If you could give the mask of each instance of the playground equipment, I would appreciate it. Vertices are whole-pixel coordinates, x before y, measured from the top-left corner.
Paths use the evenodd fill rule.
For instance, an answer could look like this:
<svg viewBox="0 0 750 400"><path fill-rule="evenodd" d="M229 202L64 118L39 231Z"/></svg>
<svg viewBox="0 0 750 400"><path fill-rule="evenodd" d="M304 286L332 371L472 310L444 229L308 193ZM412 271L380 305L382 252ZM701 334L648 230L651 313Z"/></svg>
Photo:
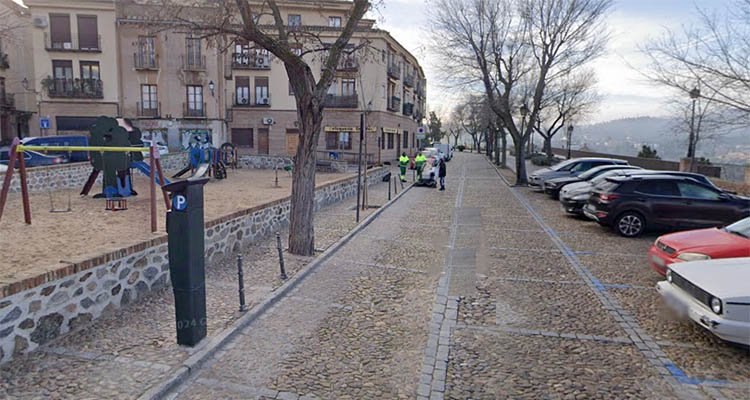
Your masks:
<svg viewBox="0 0 750 400"><path fill-rule="evenodd" d="M8 165L0 192L0 220L4 210L13 174L18 164L25 224L31 224L31 214L26 167L24 157L20 156L24 151L89 152L94 170L84 188L83 195L89 192L100 171L104 171L103 195L108 199L107 205L108 209L123 209L127 207L122 198L134 194L129 181L129 153L138 154L142 160L142 153L149 152L148 174L150 183L151 232L157 232L156 205L156 191L157 173L159 182L166 182L161 167L159 154L155 147L130 147L120 146L125 128L121 127L114 119L100 116L92 129L92 142L103 144L98 146L27 146L22 144L18 138L14 139L10 148ZM170 204L167 193L162 190L165 205L169 210ZM128 144L132 143L129 138L134 136L136 132L130 132L125 136L128 140ZM120 157L105 157L109 154L115 154ZM137 132L139 138L141 132Z"/></svg>
<svg viewBox="0 0 750 400"><path fill-rule="evenodd" d="M220 146L221 161L225 164L224 165L233 169L238 169L238 152L235 145L231 143L227 142Z"/></svg>
<svg viewBox="0 0 750 400"><path fill-rule="evenodd" d="M189 150L189 164L173 176L173 178L179 178L191 170L193 172L191 178L200 178L207 174L211 177L219 180L227 178L226 165L224 162L224 155L222 151L212 146L210 142L208 143L191 143Z"/></svg>

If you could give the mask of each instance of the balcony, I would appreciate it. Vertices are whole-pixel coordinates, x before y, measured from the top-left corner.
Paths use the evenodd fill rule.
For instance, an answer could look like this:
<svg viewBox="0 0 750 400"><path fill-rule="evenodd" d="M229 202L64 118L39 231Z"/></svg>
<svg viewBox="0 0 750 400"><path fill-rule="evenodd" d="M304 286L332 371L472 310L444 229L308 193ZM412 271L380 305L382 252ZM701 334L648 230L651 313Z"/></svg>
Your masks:
<svg viewBox="0 0 750 400"><path fill-rule="evenodd" d="M2 70L9 68L8 54L6 53L0 52L0 69L4 69Z"/></svg>
<svg viewBox="0 0 750 400"><path fill-rule="evenodd" d="M412 74L408 74L404 76L403 81L404 86L410 87L414 87L415 81L415 76Z"/></svg>
<svg viewBox="0 0 750 400"><path fill-rule="evenodd" d="M0 108L2 108L11 109L15 107L15 102L14 95L10 93L0 93Z"/></svg>
<svg viewBox="0 0 750 400"><path fill-rule="evenodd" d="M348 95L339 95L327 94L325 101L325 106L331 108L349 108L354 109L358 108L358 94Z"/></svg>
<svg viewBox="0 0 750 400"><path fill-rule="evenodd" d="M401 100L399 97L393 96L390 99L387 109L390 111L398 112L401 111Z"/></svg>
<svg viewBox="0 0 750 400"><path fill-rule="evenodd" d="M182 69L185 71L206 71L206 56L200 57L189 57L181 56L182 64Z"/></svg>
<svg viewBox="0 0 750 400"><path fill-rule="evenodd" d="M401 77L401 70L399 66L395 65L388 65L387 72L388 76L391 78L395 80L399 80Z"/></svg>
<svg viewBox="0 0 750 400"><path fill-rule="evenodd" d="M403 106L403 115L408 116L412 116L414 112L414 104L412 103L404 103Z"/></svg>
<svg viewBox="0 0 750 400"><path fill-rule="evenodd" d="M184 118L189 119L201 119L206 117L206 103L202 103L193 104L183 103L183 114Z"/></svg>
<svg viewBox="0 0 750 400"><path fill-rule="evenodd" d="M232 53L232 68L235 69L258 70L270 70L271 66L270 61L270 56L247 53Z"/></svg>
<svg viewBox="0 0 750 400"><path fill-rule="evenodd" d="M142 102L137 102L137 118L158 118L160 115L161 103L156 104L155 109L152 103L150 107L144 108Z"/></svg>
<svg viewBox="0 0 750 400"><path fill-rule="evenodd" d="M102 51L101 42L101 35L97 35L94 45L90 43L82 45L79 42L79 37L71 38L71 41L62 41L58 39L53 39L49 33L45 31L44 35L45 49L50 52L82 52L99 53Z"/></svg>
<svg viewBox="0 0 750 400"><path fill-rule="evenodd" d="M103 81L96 79L78 79L46 78L41 84L47 89L48 95L51 98L95 99L103 99Z"/></svg>
<svg viewBox="0 0 750 400"><path fill-rule="evenodd" d="M158 56L152 53L134 53L133 57L134 59L134 68L137 70L159 70L159 61Z"/></svg>
<svg viewBox="0 0 750 400"><path fill-rule="evenodd" d="M358 71L360 66L357 58L352 56L348 56L340 59L336 70L342 72L354 72ZM323 70L325 69L325 65L322 65L321 68Z"/></svg>

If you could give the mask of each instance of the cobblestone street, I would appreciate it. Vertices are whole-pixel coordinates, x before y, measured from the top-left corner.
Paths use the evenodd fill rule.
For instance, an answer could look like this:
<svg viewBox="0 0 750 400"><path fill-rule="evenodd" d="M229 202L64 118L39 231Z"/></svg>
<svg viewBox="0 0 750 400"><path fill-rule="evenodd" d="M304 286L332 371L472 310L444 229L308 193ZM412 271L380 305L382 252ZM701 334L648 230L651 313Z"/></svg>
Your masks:
<svg viewBox="0 0 750 400"><path fill-rule="evenodd" d="M750 353L720 342L693 324L676 320L666 313L654 286L659 279L646 264L646 251L655 236L625 240L593 223L566 216L548 196L508 185L512 171L495 169L482 155L458 153L448 165L447 191L412 187L322 262L290 257L287 263L291 276L315 265L297 285L203 360L179 374L180 364L198 353L175 345L171 289L166 289L88 328L56 340L39 351L1 368L0 398L139 398L160 385L169 389L163 397L181 399L569 399L750 399ZM242 316L236 310L236 271L233 258L209 269L209 336L234 325ZM242 251L247 264L246 279L252 307L261 303L280 287L274 237L262 243ZM326 249L355 228L353 199L316 213L317 248ZM387 184L371 187L371 204L385 205Z"/></svg>

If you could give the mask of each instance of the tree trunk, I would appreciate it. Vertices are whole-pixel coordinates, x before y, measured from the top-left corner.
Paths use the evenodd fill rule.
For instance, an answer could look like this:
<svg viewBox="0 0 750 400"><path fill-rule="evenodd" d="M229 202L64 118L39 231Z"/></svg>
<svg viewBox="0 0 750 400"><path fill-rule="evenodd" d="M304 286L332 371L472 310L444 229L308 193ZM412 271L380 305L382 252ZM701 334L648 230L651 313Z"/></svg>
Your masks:
<svg viewBox="0 0 750 400"><path fill-rule="evenodd" d="M503 168L507 168L507 135L505 132L501 132L501 146L502 144L501 153L501 167Z"/></svg>
<svg viewBox="0 0 750 400"><path fill-rule="evenodd" d="M499 130L495 130L493 138L493 146L494 152L495 164L499 166L500 164L500 150L498 146L499 142L498 138L499 132L500 134Z"/></svg>
<svg viewBox="0 0 750 400"><path fill-rule="evenodd" d="M552 149L552 138L550 137L544 137L545 140L544 145L544 151L546 152L547 156L551 158L553 156Z"/></svg>
<svg viewBox="0 0 750 400"><path fill-rule="evenodd" d="M458 141L459 137L457 136L455 136L454 139L454 148L458 146Z"/></svg>
<svg viewBox="0 0 750 400"><path fill-rule="evenodd" d="M322 123L322 112L314 103L311 96L308 103L299 108L300 132L299 142L293 170L293 181L291 199L289 243L289 253L304 256L314 256L314 230L313 219L315 198L316 150Z"/></svg>
<svg viewBox="0 0 750 400"><path fill-rule="evenodd" d="M516 185L528 185L526 170L525 155L525 150L524 146L526 143L522 140L514 140L515 155L516 167Z"/></svg>
<svg viewBox="0 0 750 400"><path fill-rule="evenodd" d="M493 138L490 131L488 131L485 135L485 143L486 149L485 147L486 156L491 159L492 155L492 150L493 146L492 144Z"/></svg>

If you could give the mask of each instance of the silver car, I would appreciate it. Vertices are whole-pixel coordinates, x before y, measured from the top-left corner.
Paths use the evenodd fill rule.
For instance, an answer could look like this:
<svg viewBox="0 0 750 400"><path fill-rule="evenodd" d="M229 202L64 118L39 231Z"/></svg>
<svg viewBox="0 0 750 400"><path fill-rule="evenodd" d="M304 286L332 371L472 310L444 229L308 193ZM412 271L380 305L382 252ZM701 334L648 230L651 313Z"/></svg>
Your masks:
<svg viewBox="0 0 750 400"><path fill-rule="evenodd" d="M577 176L587 171L592 168L605 165L628 165L628 161L608 158L574 158L560 163L551 167L538 170L533 173L529 176L529 185L536 190L543 190L544 181L551 179L569 176Z"/></svg>

